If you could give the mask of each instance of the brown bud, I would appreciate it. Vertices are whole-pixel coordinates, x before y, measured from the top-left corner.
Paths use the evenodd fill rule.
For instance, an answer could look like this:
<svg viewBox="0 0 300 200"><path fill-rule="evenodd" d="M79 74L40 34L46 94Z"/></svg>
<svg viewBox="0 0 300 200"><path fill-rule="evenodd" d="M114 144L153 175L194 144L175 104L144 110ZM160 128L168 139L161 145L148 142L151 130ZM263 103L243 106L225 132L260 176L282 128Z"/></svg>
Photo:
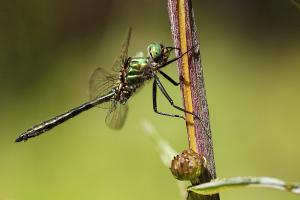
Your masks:
<svg viewBox="0 0 300 200"><path fill-rule="evenodd" d="M186 150L184 150L180 155L176 155L173 160L172 160L170 169L174 177L179 180L188 180L192 181L198 179L202 172L203 172L205 165L205 159L197 153L190 149Z"/></svg>

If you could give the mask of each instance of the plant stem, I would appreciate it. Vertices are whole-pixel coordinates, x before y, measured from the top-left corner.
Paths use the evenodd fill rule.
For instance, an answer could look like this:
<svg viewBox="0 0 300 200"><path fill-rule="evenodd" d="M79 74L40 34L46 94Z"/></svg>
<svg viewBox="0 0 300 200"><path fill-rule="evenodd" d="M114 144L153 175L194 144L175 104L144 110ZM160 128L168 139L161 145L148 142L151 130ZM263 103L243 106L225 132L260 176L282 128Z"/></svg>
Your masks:
<svg viewBox="0 0 300 200"><path fill-rule="evenodd" d="M191 51L182 57L178 62L178 67L181 83L181 91L185 109L194 113L195 115L201 117L198 119L189 114L186 114L186 123L190 148L199 154L205 157L207 161L207 171L204 176L199 178L201 183L209 181L216 178L215 164L214 160L212 138L210 127L209 115L204 84L203 70L201 62L199 43L197 37L196 28L192 6L191 0L168 0L168 8L172 34L175 46L176 47L181 49L181 54L187 51ZM205 196L189 193L188 199L203 199L218 200L220 195ZM180 56L179 52L177 52L177 56Z"/></svg>

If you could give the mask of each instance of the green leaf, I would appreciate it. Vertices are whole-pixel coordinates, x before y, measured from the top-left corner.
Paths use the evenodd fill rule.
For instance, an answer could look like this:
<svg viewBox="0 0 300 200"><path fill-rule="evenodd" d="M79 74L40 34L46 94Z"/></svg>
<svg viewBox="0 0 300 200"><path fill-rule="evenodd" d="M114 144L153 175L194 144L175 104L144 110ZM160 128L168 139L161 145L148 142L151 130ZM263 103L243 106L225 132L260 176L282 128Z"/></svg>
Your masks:
<svg viewBox="0 0 300 200"><path fill-rule="evenodd" d="M267 177L232 177L234 178L221 179L219 180L217 179L210 182L201 184L194 186L189 187L188 190L199 194L206 195L210 195L218 193L222 191L230 189L234 189L244 187L255 187L268 188L281 190L294 193L296 194L300 194L300 188L299 184L289 184L281 180L273 178Z"/></svg>

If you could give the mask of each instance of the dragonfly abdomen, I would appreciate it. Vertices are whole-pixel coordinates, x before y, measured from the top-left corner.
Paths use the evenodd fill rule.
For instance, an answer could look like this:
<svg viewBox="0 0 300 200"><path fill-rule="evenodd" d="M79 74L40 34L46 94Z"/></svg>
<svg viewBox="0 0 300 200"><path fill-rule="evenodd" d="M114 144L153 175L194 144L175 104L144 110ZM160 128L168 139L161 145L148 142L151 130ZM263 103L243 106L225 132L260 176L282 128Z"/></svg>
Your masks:
<svg viewBox="0 0 300 200"><path fill-rule="evenodd" d="M93 107L97 105L111 100L111 98L115 95L114 91L112 91L107 94L103 96L98 97L93 100L90 101L70 110L64 113L34 126L23 133L15 140L16 142L25 141L30 138L37 136L51 129L64 122Z"/></svg>

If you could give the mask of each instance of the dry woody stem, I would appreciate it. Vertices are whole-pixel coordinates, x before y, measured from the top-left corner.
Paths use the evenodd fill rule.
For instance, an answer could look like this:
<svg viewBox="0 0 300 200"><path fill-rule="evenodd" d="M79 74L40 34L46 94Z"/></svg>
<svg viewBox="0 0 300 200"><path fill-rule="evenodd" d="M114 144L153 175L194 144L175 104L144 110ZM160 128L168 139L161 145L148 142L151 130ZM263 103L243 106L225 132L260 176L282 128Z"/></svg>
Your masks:
<svg viewBox="0 0 300 200"><path fill-rule="evenodd" d="M183 98L185 109L193 113L201 119L198 119L189 114L186 114L186 123L190 148L199 154L205 157L207 161L207 171L204 176L200 177L201 182L206 182L216 178L215 164L214 160L212 139L210 127L209 115L204 84L203 69L201 64L200 49L197 37L196 28L192 6L191 0L168 0L168 6L169 16L171 23L171 29L175 47L180 48L181 52L176 52L177 56L189 50L189 53L183 56L178 62L178 67L181 83L181 91ZM205 196L193 194L189 194L188 199L212 199L216 200L219 199L219 195Z"/></svg>

